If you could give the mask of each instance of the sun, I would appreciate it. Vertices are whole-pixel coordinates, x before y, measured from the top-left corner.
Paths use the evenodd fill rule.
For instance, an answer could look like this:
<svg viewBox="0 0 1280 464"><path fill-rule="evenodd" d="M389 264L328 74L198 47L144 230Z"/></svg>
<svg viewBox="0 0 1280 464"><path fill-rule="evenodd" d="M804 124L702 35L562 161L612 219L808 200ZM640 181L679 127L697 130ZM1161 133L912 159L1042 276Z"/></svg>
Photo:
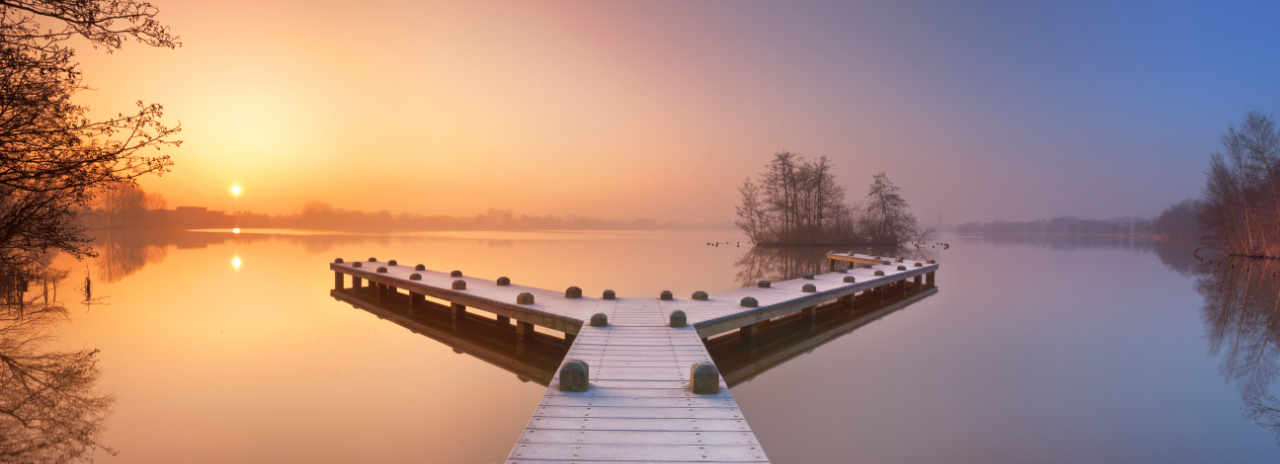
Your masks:
<svg viewBox="0 0 1280 464"><path fill-rule="evenodd" d="M230 194L233 196L237 196L237 197L241 195L243 191L242 187L238 184L234 184L230 186Z"/></svg>

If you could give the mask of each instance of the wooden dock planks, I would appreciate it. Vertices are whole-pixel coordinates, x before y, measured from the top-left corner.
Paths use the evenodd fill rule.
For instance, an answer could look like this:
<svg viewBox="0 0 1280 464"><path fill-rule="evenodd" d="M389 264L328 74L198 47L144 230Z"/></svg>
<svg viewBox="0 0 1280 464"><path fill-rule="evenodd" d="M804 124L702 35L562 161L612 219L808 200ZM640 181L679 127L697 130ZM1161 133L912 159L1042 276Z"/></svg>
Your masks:
<svg viewBox="0 0 1280 464"><path fill-rule="evenodd" d="M769 462L764 452L722 378L718 394L696 395L688 388L691 365L712 360L693 327L667 328L668 314L681 306L673 301L622 299L603 305L612 323L606 327L584 326L565 359L583 359L590 367L591 389L585 392L563 392L558 389L558 373L508 458L509 462Z"/></svg>

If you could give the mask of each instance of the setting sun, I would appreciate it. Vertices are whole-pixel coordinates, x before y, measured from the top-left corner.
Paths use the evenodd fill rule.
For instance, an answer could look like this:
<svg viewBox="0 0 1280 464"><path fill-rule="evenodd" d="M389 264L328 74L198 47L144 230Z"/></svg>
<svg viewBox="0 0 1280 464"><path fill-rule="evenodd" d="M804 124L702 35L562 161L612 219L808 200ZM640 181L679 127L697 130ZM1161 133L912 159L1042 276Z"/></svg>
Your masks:
<svg viewBox="0 0 1280 464"><path fill-rule="evenodd" d="M230 186L230 192L232 196L237 196L237 197L241 195L243 191L242 187L238 184L234 184Z"/></svg>

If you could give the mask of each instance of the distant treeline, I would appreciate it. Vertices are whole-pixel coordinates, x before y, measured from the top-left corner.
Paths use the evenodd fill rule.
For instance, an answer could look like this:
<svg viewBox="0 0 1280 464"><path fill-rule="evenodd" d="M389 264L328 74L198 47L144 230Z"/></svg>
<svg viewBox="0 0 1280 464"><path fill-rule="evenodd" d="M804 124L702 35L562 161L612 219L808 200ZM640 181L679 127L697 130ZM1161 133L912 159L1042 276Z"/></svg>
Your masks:
<svg viewBox="0 0 1280 464"><path fill-rule="evenodd" d="M967 222L955 226L955 232L967 235L1002 236L1073 236L1092 235L1096 236L1115 235L1150 235L1154 233L1153 221L1144 219L1128 218L1101 220L1070 217L1060 217L1044 220L1022 221Z"/></svg>
<svg viewBox="0 0 1280 464"><path fill-rule="evenodd" d="M922 233L898 187L883 173L874 176L863 206L845 204L845 188L835 180L832 165L825 156L810 160L789 152L775 154L757 179L748 178L740 187L741 201L736 211L738 219L735 223L756 245L880 245L892 248L922 238Z"/></svg>
<svg viewBox="0 0 1280 464"><path fill-rule="evenodd" d="M135 186L123 184L104 192L100 205L91 210L82 211L79 216L85 226L92 229L153 228L189 229L242 227L249 228L288 228L342 231L395 231L472 229L477 230L614 229L694 228L704 225L660 222L653 219L611 220L574 216L555 216L517 215L512 210L490 209L485 213L470 217L393 213L386 211L369 212L340 209L321 202L308 203L299 214L270 215L247 212L228 212L189 206L168 209L162 197L147 194Z"/></svg>

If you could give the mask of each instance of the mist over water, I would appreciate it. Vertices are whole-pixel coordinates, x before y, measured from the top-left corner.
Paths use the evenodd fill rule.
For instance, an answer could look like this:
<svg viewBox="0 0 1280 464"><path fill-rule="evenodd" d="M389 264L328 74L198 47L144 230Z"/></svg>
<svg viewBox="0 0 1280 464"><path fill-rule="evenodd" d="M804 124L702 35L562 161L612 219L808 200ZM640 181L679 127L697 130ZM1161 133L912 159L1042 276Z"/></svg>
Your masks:
<svg viewBox="0 0 1280 464"><path fill-rule="evenodd" d="M476 232L394 236L259 234L247 229L241 233L188 232L140 235L99 244L100 257L86 265L69 262L58 295L75 295L86 271L94 278L94 305L70 304L69 317L51 330L57 348L101 348L99 389L116 397L102 439L120 454L98 456L101 462L241 461L377 462L421 460L432 462L492 462L504 458L546 389L535 377L429 333L329 297L333 279L326 266L334 257L390 259L478 276L510 276L515 282L557 290L577 284L590 296L610 287L622 296L653 297L666 288L682 299L695 290L724 291L761 278L777 279L821 270L822 249L755 249L706 243L736 239L734 231ZM1191 257L1148 241L1009 242L946 237L952 248L920 251L941 262L936 293L812 347L801 336L788 347L799 352L778 364L736 378L732 391L766 450L775 462L841 461L853 457L878 462L990 461L999 462L1159 461L1164 462L1269 462L1280 458L1280 449L1259 408L1274 391L1276 335L1265 296L1277 294L1275 281L1213 272ZM1248 292L1214 290L1235 282ZM1269 267L1247 275L1269 275Z"/></svg>

